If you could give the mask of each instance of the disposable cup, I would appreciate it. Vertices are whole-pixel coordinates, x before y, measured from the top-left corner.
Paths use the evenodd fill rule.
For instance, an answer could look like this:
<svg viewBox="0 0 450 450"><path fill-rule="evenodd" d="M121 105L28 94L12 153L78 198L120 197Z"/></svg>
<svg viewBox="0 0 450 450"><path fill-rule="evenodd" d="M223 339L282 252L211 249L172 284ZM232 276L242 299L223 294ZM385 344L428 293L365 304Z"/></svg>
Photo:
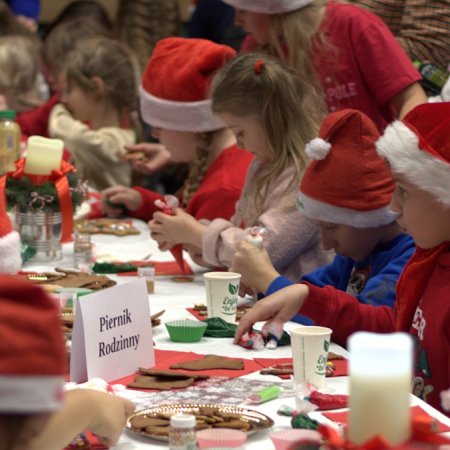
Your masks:
<svg viewBox="0 0 450 450"><path fill-rule="evenodd" d="M204 274L205 285L207 301L207 309L208 317L219 317L230 323L235 323L236 319L236 314L241 274L230 272L209 272Z"/></svg>
<svg viewBox="0 0 450 450"><path fill-rule="evenodd" d="M293 361L294 380L296 385L308 382L318 388L325 386L325 376L328 352L332 330L329 328L317 326L304 326L296 328L291 331L291 342Z"/></svg>

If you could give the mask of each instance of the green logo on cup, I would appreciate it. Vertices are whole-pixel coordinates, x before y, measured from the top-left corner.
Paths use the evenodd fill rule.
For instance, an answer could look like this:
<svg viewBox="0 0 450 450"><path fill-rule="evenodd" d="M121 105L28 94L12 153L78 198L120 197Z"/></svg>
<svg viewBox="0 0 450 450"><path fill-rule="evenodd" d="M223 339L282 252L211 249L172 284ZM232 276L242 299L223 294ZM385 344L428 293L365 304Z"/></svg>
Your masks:
<svg viewBox="0 0 450 450"><path fill-rule="evenodd" d="M329 349L329 343L326 339L324 342L324 349L327 353Z"/></svg>
<svg viewBox="0 0 450 450"><path fill-rule="evenodd" d="M231 295L230 297L226 296L225 297L223 301L222 308L222 313L226 315L234 315L236 311L237 305L237 299L238 285L236 285L229 283L228 288L228 290Z"/></svg>
<svg viewBox="0 0 450 450"><path fill-rule="evenodd" d="M230 294L235 295L238 291L238 285L234 285L230 283L229 282L228 289L230 293Z"/></svg>

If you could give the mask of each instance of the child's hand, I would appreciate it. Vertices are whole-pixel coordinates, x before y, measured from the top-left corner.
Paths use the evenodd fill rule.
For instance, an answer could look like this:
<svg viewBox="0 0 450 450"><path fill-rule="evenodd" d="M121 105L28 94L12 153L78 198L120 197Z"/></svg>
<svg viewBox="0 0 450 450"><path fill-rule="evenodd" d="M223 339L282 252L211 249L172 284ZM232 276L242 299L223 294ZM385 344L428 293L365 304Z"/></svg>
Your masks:
<svg viewBox="0 0 450 450"><path fill-rule="evenodd" d="M285 323L291 319L299 310L302 306L309 293L309 289L307 285L303 284L294 284L278 291L271 295L257 302L241 319L235 334L234 343L237 344L242 336L246 333L251 331L254 324L261 321L269 321ZM263 330L267 330L266 326Z"/></svg>
<svg viewBox="0 0 450 450"><path fill-rule="evenodd" d="M256 247L245 239L243 239L239 244L237 249L234 255L230 271L239 273L242 275L241 282L245 286L253 288L260 292L265 293L271 282L280 275L279 274L272 265L269 255L265 249L261 249Z"/></svg>
<svg viewBox="0 0 450 450"><path fill-rule="evenodd" d="M87 428L100 439L102 443L108 446L112 446L117 443L122 433L128 417L133 413L135 406L131 401L120 397L97 391L91 391L90 394L93 397L92 406L95 410L93 423Z"/></svg>
<svg viewBox="0 0 450 450"><path fill-rule="evenodd" d="M101 192L103 199L102 207L107 216L112 217L116 217L123 213L124 207L129 211L135 211L141 207L142 202L142 198L139 192L131 188L123 186L114 186L106 189ZM117 204L117 207L113 206Z"/></svg>
<svg viewBox="0 0 450 450"><path fill-rule="evenodd" d="M201 224L192 216L181 209L177 208L174 215L168 215L161 212L154 212L153 219L149 223L152 238L156 240L159 244L166 243L164 247L159 246L161 250L170 248L177 244L189 244L201 248L201 234L205 226Z"/></svg>
<svg viewBox="0 0 450 450"><path fill-rule="evenodd" d="M127 153L121 156L123 159L129 162L136 171L145 174L149 175L154 173L161 169L169 163L171 162L171 155L163 145L152 143L137 143L139 144L125 146Z"/></svg>

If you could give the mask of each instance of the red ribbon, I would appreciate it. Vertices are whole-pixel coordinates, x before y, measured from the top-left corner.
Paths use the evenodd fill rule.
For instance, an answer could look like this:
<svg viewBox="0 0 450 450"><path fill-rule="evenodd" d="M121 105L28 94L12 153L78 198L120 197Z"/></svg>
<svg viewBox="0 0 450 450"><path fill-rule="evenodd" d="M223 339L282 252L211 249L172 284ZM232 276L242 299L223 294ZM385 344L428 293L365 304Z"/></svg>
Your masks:
<svg viewBox="0 0 450 450"><path fill-rule="evenodd" d="M332 450L406 450L411 448L411 443L416 442L421 442L446 445L450 445L450 439L437 433L435 420L431 417L423 415L411 418L411 437L409 441L399 445L395 446L390 445L383 437L377 436L373 438L361 445L357 445L350 442L335 429L323 424L320 425L317 431L322 435L326 444L326 448Z"/></svg>

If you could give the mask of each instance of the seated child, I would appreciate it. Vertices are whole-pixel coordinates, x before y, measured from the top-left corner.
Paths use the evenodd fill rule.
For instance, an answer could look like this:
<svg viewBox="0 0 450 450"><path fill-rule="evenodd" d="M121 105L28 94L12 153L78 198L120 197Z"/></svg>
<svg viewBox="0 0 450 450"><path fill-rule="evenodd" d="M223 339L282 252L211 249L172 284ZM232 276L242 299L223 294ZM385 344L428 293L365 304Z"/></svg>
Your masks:
<svg viewBox="0 0 450 450"><path fill-rule="evenodd" d="M323 121L318 137L307 144L306 151L312 161L306 171L301 183L299 199L299 210L320 228L323 248L334 249L337 255L332 262L304 276L301 281L309 286L310 296L320 296L328 307L321 313L333 315L338 303L348 297L355 298L363 304L395 306L395 285L404 266L414 250L414 243L410 236L404 233L395 221L396 215L388 208L394 188L394 182L386 164L376 153L375 144L380 135L372 121L361 112L347 109L331 114ZM243 283L254 288L267 295L293 283L277 273L266 254L243 241L235 255L231 270L241 273ZM304 321L297 316L294 320Z"/></svg>
<svg viewBox="0 0 450 450"><path fill-rule="evenodd" d="M17 121L21 128L22 133L26 136L37 135L48 137L48 122L50 113L53 107L59 102L63 89L60 78L64 63L68 55L80 39L97 36L109 36L109 31L106 29L92 17L76 17L76 18L60 23L53 28L44 38L41 54L42 64L42 71L49 85L52 96L43 104L36 108L21 112L17 117Z"/></svg>
<svg viewBox="0 0 450 450"><path fill-rule="evenodd" d="M55 303L40 287L21 278L8 275L0 275L0 352L2 359L0 370L0 450L59 450L69 443L80 432L87 429L96 434L105 445L114 445L120 437L128 415L132 413L134 405L126 399L97 391L77 389L64 394L64 375L66 367L66 356L61 327Z"/></svg>
<svg viewBox="0 0 450 450"><path fill-rule="evenodd" d="M254 323L261 320L283 322L287 321L297 312L311 317L316 323L333 329L332 340L344 346L349 335L360 330L378 332L409 331L415 341L414 393L434 407L442 411L439 392L448 389L450 376L449 360L450 348L450 227L450 103L432 103L417 106L402 119L389 126L377 144L378 153L387 160L396 183L396 188L391 204L392 208L399 214L397 220L402 229L410 233L418 248L405 267L397 284L397 297L395 308L362 304L352 297L341 298L329 308L332 287L319 288L303 283L288 286L260 301L241 319L235 338L236 343L244 333L250 330Z"/></svg>
<svg viewBox="0 0 450 450"><path fill-rule="evenodd" d="M2 97L4 103L0 109L10 109L14 110L18 113L35 108L42 104L47 99L41 87L44 82L43 77L39 67L39 56L38 47L34 41L23 36L4 36L0 38L0 100Z"/></svg>
<svg viewBox="0 0 450 450"><path fill-rule="evenodd" d="M234 134L213 116L208 93L212 76L229 60L235 56L235 52L232 48L201 39L192 39L171 37L158 42L143 74L140 95L142 117L152 128L153 134L170 154L173 162L189 164L190 168L187 180L180 195L182 207L196 218L212 220L218 217L229 219L235 213L235 205L240 195L252 155L236 145ZM154 200L163 198L162 194L139 187L129 188L120 185L104 190L105 203L104 207L108 215L117 215L123 212L114 205L123 204L131 216L146 220L152 219L154 212L160 210L154 205Z"/></svg>
<svg viewBox="0 0 450 450"><path fill-rule="evenodd" d="M137 105L137 86L135 74L134 58L131 52L115 40L102 37L82 39L68 55L63 67L63 79L64 91L61 97L61 104L56 104L51 110L48 129L50 137L62 139L74 159L74 164L82 176L93 189L100 190L118 184L131 185L131 167L121 161L120 155L124 153L124 145L133 144L136 140L136 133L132 126L136 122L133 118Z"/></svg>
<svg viewBox="0 0 450 450"><path fill-rule="evenodd" d="M304 150L305 144L315 136L322 117L322 110L313 89L304 80L288 67L269 57L248 53L233 59L216 74L212 86L212 107L218 118L235 133L238 144L254 154L254 158L249 168L243 190L236 207L236 212L230 220L218 218L208 223L198 220L179 208L174 216L156 213L149 225L154 239L158 241L161 250L166 250L176 244L182 244L189 248L191 255L200 263L209 267L230 267L237 245L255 227L266 227L265 244L277 270L294 280L329 261L329 256L321 247L318 228L303 218L296 208L298 184L307 162Z"/></svg>

